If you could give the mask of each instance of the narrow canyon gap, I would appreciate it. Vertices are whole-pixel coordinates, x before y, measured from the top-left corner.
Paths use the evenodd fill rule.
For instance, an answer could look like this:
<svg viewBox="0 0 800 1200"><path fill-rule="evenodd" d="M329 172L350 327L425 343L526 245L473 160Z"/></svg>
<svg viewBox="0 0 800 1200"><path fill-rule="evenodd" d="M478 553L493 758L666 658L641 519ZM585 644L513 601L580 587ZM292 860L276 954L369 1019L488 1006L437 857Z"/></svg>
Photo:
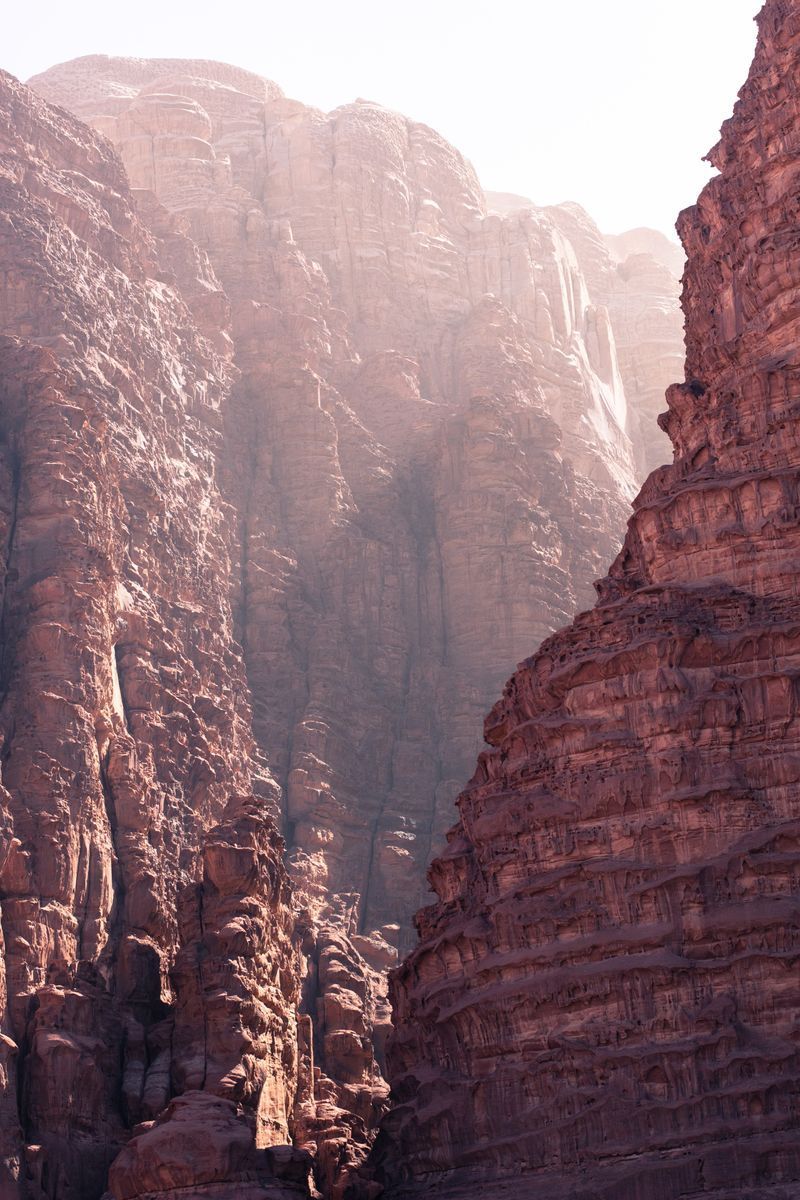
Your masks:
<svg viewBox="0 0 800 1200"><path fill-rule="evenodd" d="M411 915L426 896L425 870L452 819L452 803L479 750L482 718L512 667L534 644L590 602L591 583L613 555L637 481L669 451L654 419L682 355L674 247L653 233L606 241L577 204L544 210L519 197L484 195L468 162L432 130L363 100L326 115L285 97L275 84L233 67L211 62L88 58L57 66L31 83L47 99L67 106L112 140L127 170L141 221L174 243L177 230L203 262L204 286L198 289L196 258L173 259L174 287L197 298L195 319L218 328L232 357L231 384L221 404L215 478L226 505L233 635L242 648L255 738L277 783L301 946L301 1031L313 1026L312 1046L298 1051L301 1076L291 1136L314 1153L319 1184L337 1196L369 1148L387 1091L381 1075L388 1022L385 970L411 942Z"/></svg>

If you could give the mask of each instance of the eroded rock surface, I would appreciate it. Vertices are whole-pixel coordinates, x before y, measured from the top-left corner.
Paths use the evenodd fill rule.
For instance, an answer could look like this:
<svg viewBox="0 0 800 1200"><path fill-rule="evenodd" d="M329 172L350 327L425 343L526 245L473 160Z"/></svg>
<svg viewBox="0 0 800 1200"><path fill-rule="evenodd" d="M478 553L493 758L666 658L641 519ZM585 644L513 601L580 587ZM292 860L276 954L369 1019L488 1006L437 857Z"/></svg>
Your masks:
<svg viewBox="0 0 800 1200"><path fill-rule="evenodd" d="M64 64L31 81L47 98L69 106L113 139L135 187L154 191L208 254L230 300L236 364L242 370L225 422L230 494L238 508L241 587L236 606L252 696L255 733L285 793L285 823L293 873L315 916L397 943L424 891L424 870L449 821L450 805L474 758L482 715L508 669L530 647L589 601L591 582L611 552L636 480L627 402L605 300L595 302L575 249L550 216L534 209L502 217L490 211L470 165L432 130L363 100L326 115L285 98L273 84L222 64L94 58Z"/></svg>
<svg viewBox="0 0 800 1200"><path fill-rule="evenodd" d="M639 478L644 479L653 470L672 459L670 441L658 425L666 389L680 373L684 357L683 321L679 304L680 282L685 259L680 247L658 231L642 228L617 235L603 235L584 209L579 204L570 203L539 209L523 197L505 193L489 193L486 197L492 211L508 215L531 210L545 214L568 239L577 256L593 304L607 311L612 326L620 375L626 395L626 425Z"/></svg>
<svg viewBox="0 0 800 1200"><path fill-rule="evenodd" d="M3 549L0 688L1 907L3 942L0 1129L1 1195L29 1200L91 1200L105 1191L109 1166L136 1124L159 1121L141 1140L179 1141L189 1099L164 1113L171 1096L188 1091L221 1113L244 1157L288 1139L299 1079L297 1020L299 960L282 849L274 824L276 786L260 763L252 738L243 660L232 636L231 513L216 485L223 405L233 379L226 301L207 261L160 212L158 237L136 215L122 166L104 139L3 74L0 81L0 502ZM144 1175L135 1161L136 1139L110 1180L114 1198L165 1194L189 1177L148 1153ZM175 288L178 269L187 281L186 301ZM273 1182L248 1196L274 1196ZM216 1156L209 1126L206 1157Z"/></svg>
<svg viewBox="0 0 800 1200"><path fill-rule="evenodd" d="M673 326L637 333L643 311L669 308L669 288L648 251L626 275L581 209L493 211L465 159L432 130L363 100L326 115L285 97L275 84L223 63L91 57L59 66L33 81L36 91L93 124L119 151L128 179L108 143L9 80L3 84L4 274L0 280L4 419L0 514L7 564L2 612L2 899L7 981L2 1051L7 1088L0 1117L10 1187L35 1200L93 1200L108 1183L114 1198L302 1194L313 1155L316 1186L338 1200L366 1155L385 1104L386 971L409 941L410 916L425 894L425 867L451 819L451 804L476 755L481 715L520 656L589 602L591 582L614 552L635 485L649 461L641 429L653 397L638 385L636 352L671 354ZM285 837L291 891L276 825Z"/></svg>
<svg viewBox="0 0 800 1200"><path fill-rule="evenodd" d="M151 223L154 195L209 258L229 304L236 378L224 412L223 483L236 514L234 612L252 700L254 734L282 790L282 824L304 934L303 1014L311 1029L308 1052L314 1083L300 1110L302 1141L317 1154L319 1182L337 1196L368 1147L387 1092L380 1070L388 1020L384 973L394 954L409 944L410 916L425 896L425 865L444 839L453 800L477 753L482 715L522 653L590 602L592 581L613 554L644 459L629 436L640 429L623 380L607 294L619 275L608 250L594 280L583 250L551 213L531 207L503 216L491 210L470 165L432 130L364 100L325 114L286 98L274 84L220 63L91 57L56 67L31 82L45 97L71 108L114 141ZM176 265L184 291L196 273Z"/></svg>
<svg viewBox="0 0 800 1200"><path fill-rule="evenodd" d="M683 299L687 325L686 382L670 388L663 426L675 447L675 463L653 474L638 497L623 550L600 586L598 606L551 639L517 671L485 724L490 746L459 803L460 819L430 874L439 901L417 915L420 942L393 980L397 1032L390 1046L389 1069L396 1105L386 1122L379 1157L389 1196L512 1197L583 1200L795 1197L800 1187L800 975L799 711L800 421L800 265L796 245L800 136L796 83L800 55L800 8L794 0L767 0L753 69L711 160L720 172L678 224L688 258Z"/></svg>

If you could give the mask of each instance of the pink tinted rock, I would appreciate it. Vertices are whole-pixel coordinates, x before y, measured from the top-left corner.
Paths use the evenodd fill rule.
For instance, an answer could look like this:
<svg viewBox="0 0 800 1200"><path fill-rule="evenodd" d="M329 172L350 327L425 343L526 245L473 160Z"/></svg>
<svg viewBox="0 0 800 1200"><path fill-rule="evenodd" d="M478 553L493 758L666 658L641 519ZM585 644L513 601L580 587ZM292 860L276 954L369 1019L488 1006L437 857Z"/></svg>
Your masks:
<svg viewBox="0 0 800 1200"><path fill-rule="evenodd" d="M798 1037L800 928L797 680L800 661L798 446L800 442L796 227L799 121L795 82L800 51L800 10L795 2L767 0L752 71L711 159L719 172L678 224L688 258L683 299L687 325L686 381L670 388L663 426L673 442L675 463L653 473L636 500L624 547L599 587L599 602L519 667L486 721L487 749L458 803L460 818L429 874L438 901L417 915L419 943L392 978L396 1031L387 1054L394 1101L374 1157L387 1197L529 1197L533 1200L676 1200L682 1198L789 1200L800 1188L800 1047Z"/></svg>
<svg viewBox="0 0 800 1200"><path fill-rule="evenodd" d="M269 1088L253 1086L240 1100L252 1124L283 1131L299 1085L296 1058L297 972L287 880L270 814L275 787L254 749L242 656L233 636L230 511L218 487L221 411L235 374L224 329L207 342L198 325L228 311L208 260L155 202L150 230L136 212L122 166L107 141L4 74L0 78L0 344L1 374L0 513L3 538L0 880L4 940L0 1053L0 1192L33 1200L91 1200L105 1192L107 1169L136 1123L160 1114L176 1088L186 1044L176 1018L191 1001L176 966L182 952L178 896L204 885L204 855L248 854L258 844L259 880L245 887L225 880L227 922L246 921L255 892L259 906L253 941L284 984L272 988L273 1042L248 1048L251 1080L269 1077ZM241 1059L210 1021L192 1031L211 1062L237 1067ZM238 978L216 974L216 1005L234 1004ZM258 834L241 831L240 806L256 806Z"/></svg>

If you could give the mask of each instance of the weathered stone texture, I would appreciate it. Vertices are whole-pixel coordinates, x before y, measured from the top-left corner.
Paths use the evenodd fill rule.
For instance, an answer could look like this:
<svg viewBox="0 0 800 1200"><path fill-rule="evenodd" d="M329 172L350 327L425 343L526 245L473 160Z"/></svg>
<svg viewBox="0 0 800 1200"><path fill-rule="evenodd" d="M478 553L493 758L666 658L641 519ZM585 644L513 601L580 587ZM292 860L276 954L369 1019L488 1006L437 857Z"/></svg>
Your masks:
<svg viewBox="0 0 800 1200"><path fill-rule="evenodd" d="M626 426L639 479L671 459L671 445L656 421L663 408L665 390L681 372L684 354L683 321L679 304L680 282L685 259L680 247L658 231L641 228L617 236L603 235L582 206L570 202L540 210L523 197L502 193L489 193L487 199L492 210L507 215L531 210L545 214L556 225L575 251L593 304L607 312L613 333L619 370L626 397Z"/></svg>
<svg viewBox="0 0 800 1200"><path fill-rule="evenodd" d="M502 217L491 211L469 164L431 129L363 100L326 115L285 98L273 84L217 63L92 58L59 65L32 82L49 99L66 104L112 139L147 210L155 193L210 260L229 303L237 379L224 411L224 488L236 511L234 609L251 691L254 733L282 790L289 864L306 927L303 1012L313 1023L314 1095L302 1105L302 1133L331 1189L340 1188L368 1145L386 1093L379 1068L388 1015L384 980L388 956L409 943L410 915L425 896L425 867L451 820L451 804L477 753L482 714L521 654L589 603L591 582L614 553L637 472L629 431L632 423L605 295L617 271L607 251L596 292L574 244L550 213L532 208ZM175 267L185 291L197 273L193 263Z"/></svg>
<svg viewBox="0 0 800 1200"><path fill-rule="evenodd" d="M653 473L637 499L623 550L600 586L598 607L549 640L515 674L485 724L489 746L459 803L460 819L430 874L439 901L418 915L419 944L394 977L396 1031L388 1056L395 1101L378 1154L389 1196L527 1197L551 1200L676 1200L682 1198L789 1200L800 1189L800 1006L799 675L800 645L798 461L800 384L797 234L800 120L795 84L800 60L800 9L794 1L768 0L759 18L760 36L752 72L711 159L719 172L678 225L688 257L683 299L687 328L686 382L671 387L663 425L675 448L675 463Z"/></svg>
<svg viewBox="0 0 800 1200"><path fill-rule="evenodd" d="M153 190L208 255L231 303L236 363L241 373L225 415L229 494L238 508L241 585L236 608L253 701L255 733L284 791L287 839L295 877L313 909L342 927L396 940L424 893L424 867L448 824L450 805L474 758L482 712L520 654L590 601L590 583L612 551L635 480L626 398L604 302L595 303L573 246L547 213L532 210L502 217L490 212L470 165L432 130L363 100L326 115L284 98L275 86L220 64L92 58L62 64L32 82L48 98L69 105L114 140L135 187Z"/></svg>
<svg viewBox="0 0 800 1200"><path fill-rule="evenodd" d="M281 847L269 812L276 789L254 752L243 662L232 635L229 512L215 481L224 405L233 374L224 323L226 304L209 265L160 213L164 244L140 222L122 168L106 141L3 74L0 89L0 484L3 535L0 713L3 830L0 877L4 958L2 1004L1 1195L53 1200L91 1200L105 1191L108 1168L135 1123L155 1119L173 1094L190 1089L226 1098L228 1122L246 1144L288 1139L287 1118L297 1093L297 954ZM203 338L177 290L170 263L186 270L190 303L214 328L217 349ZM118 1198L153 1190L128 1166ZM214 929L197 932L198 904L214 915ZM266 951L270 977L248 978ZM203 943L203 970L192 971L198 940Z"/></svg>
<svg viewBox="0 0 800 1200"><path fill-rule="evenodd" d="M475 759L482 714L521 655L590 602L592 581L614 553L635 484L660 451L643 434L677 338L673 276L632 233L633 258L607 245L579 208L494 210L465 159L430 128L362 100L326 115L285 97L273 83L223 63L90 57L61 65L32 81L36 91L93 124L120 152L70 117L8 80L3 93L4 276L0 277L4 423L0 457L0 535L6 548L2 665L2 905L8 1016L0 1056L9 1085L22 1054L21 1107L7 1093L0 1126L11 1178L27 1174L30 1198L90 1200L108 1183L114 1197L265 1196L305 1189L309 1160L297 1146L314 1155L317 1185L337 1200L366 1155L385 1104L386 969L410 940L410 916L425 894L425 867L451 820L451 803ZM291 894L273 816L286 840Z"/></svg>

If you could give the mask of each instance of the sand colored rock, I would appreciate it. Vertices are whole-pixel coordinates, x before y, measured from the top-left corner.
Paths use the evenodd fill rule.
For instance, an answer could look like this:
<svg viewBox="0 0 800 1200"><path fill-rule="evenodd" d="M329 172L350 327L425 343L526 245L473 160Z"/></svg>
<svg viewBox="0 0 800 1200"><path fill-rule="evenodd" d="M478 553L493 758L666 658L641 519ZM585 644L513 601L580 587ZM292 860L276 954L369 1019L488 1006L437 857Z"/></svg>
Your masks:
<svg viewBox="0 0 800 1200"><path fill-rule="evenodd" d="M603 235L584 208L572 202L540 209L529 200L511 193L487 193L490 210L509 217L531 211L551 219L575 251L593 304L607 313L613 333L619 372L626 396L627 432L630 439L637 474L640 480L671 459L671 445L657 422L664 405L664 391L681 372L684 354L683 321L679 305L680 281L684 266L684 254L679 246L658 231L642 228L617 235Z"/></svg>
<svg viewBox="0 0 800 1200"><path fill-rule="evenodd" d="M604 239L616 262L623 262L631 256L648 255L665 268L676 278L681 278L685 267L685 255L680 245L675 241L659 231L642 227L629 230L617 235L606 234Z"/></svg>
<svg viewBox="0 0 800 1200"><path fill-rule="evenodd" d="M573 244L588 281L592 301L607 310L614 335L620 371L628 401L628 430L640 479L672 459L672 446L658 424L666 389L682 372L684 353L683 320L679 304L683 257L678 246L653 230L634 230L616 237L603 236L580 205L568 204L546 210Z"/></svg>
<svg viewBox="0 0 800 1200"><path fill-rule="evenodd" d="M459 803L460 819L430 873L439 900L416 917L421 941L393 978L396 1031L388 1052L395 1107L385 1123L376 1158L389 1197L525 1197L560 1200L790 1199L800 1188L798 989L798 675L800 644L798 597L798 261L794 251L799 163L796 76L800 52L800 10L795 2L768 0L759 19L759 41L752 72L711 159L720 172L678 224L688 258L683 300L687 326L686 382L671 387L663 425L675 448L675 464L653 473L636 501L625 545L599 589L599 602L519 668L485 723L489 746Z"/></svg>

